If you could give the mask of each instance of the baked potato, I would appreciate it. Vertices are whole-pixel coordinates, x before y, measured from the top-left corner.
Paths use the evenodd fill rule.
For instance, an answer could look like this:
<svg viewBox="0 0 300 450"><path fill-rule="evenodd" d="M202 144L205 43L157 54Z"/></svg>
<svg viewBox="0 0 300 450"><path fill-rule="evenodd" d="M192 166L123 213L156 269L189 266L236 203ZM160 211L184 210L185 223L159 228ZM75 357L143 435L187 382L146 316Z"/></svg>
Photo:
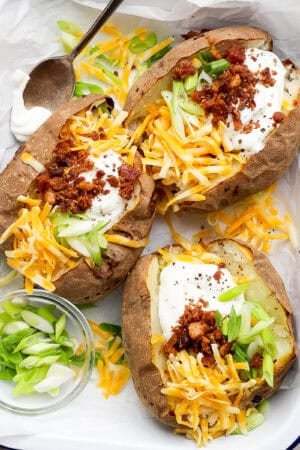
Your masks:
<svg viewBox="0 0 300 450"><path fill-rule="evenodd" d="M255 408L278 389L284 376L296 357L292 323L292 310L283 282L265 255L244 243L230 239L214 239L204 245L195 243L188 251L177 245L141 257L136 264L125 282L122 301L122 327L124 347L128 358L136 391L145 406L158 420L195 439L201 445L216 437L250 430L256 420L261 423L262 416Z"/></svg>
<svg viewBox="0 0 300 450"><path fill-rule="evenodd" d="M18 151L12 161L0 175L0 242L6 253L8 265L25 276L25 288L30 291L37 285L67 298L75 303L94 302L109 294L126 276L146 245L155 210L154 185L152 178L142 171L140 157L135 147L130 144L130 138L122 123L126 114L116 112L110 100L97 95L92 95L72 100L58 109Z"/></svg>
<svg viewBox="0 0 300 450"><path fill-rule="evenodd" d="M291 61L287 60L282 63L272 51L272 37L265 31L248 26L236 26L212 30L190 38L176 46L137 80L129 92L124 108L129 112L127 123L134 131L134 135L143 153L143 164L150 169L163 196L158 209L164 214L170 207L175 211L186 208L203 212L218 210L232 203L269 186L279 179L293 161L300 143L300 72Z"/></svg>

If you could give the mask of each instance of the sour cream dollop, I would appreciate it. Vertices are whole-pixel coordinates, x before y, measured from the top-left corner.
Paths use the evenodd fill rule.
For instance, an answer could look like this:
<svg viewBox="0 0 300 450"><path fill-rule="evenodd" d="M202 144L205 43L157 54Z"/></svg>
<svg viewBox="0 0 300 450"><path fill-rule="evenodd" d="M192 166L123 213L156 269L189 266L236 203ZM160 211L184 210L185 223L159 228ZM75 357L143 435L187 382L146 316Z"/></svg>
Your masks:
<svg viewBox="0 0 300 450"><path fill-rule="evenodd" d="M88 217L95 222L101 221L109 223L103 228L103 232L110 228L113 224L117 223L124 213L126 208L126 203L119 193L119 187L112 186L108 181L108 177L113 176L119 179L119 175L118 171L122 164L122 160L120 156L111 150L109 150L102 153L99 157L91 156L88 158L95 164L92 170L80 174L85 178L86 181L91 182L96 177L97 171L102 170L104 174L101 180L105 182L103 191L107 193L101 193L93 199L91 207L85 212Z"/></svg>
<svg viewBox="0 0 300 450"><path fill-rule="evenodd" d="M233 149L238 150L243 150L242 155L247 157L258 152L264 148L266 138L274 127L274 121L273 116L275 112L281 111L284 92L286 70L279 58L272 52L254 48L250 48L246 50L244 63L253 74L262 71L269 67L274 82L273 86L266 86L261 82L257 82L256 87L256 93L254 97L255 105L255 109L246 108L240 111L240 118L243 125L247 125L251 121L259 123L258 129L254 127L249 133L243 133L239 130L235 130L232 120L224 132L227 139L231 142Z"/></svg>
<svg viewBox="0 0 300 450"><path fill-rule="evenodd" d="M162 330L166 339L170 338L172 334L172 328L176 325L179 318L183 315L186 305L190 303L196 303L201 299L209 303L207 307L201 307L205 310L218 310L224 315L229 314L233 305L237 314L240 310L245 300L243 295L240 295L231 301L225 302L218 301L218 296L223 292L235 286L236 286L231 274L226 268L220 268L214 264L198 264L182 262L175 262L163 268L160 274L159 299L159 317Z"/></svg>
<svg viewBox="0 0 300 450"><path fill-rule="evenodd" d="M13 103L11 115L11 130L18 141L23 142L27 141L31 136L46 120L52 114L49 110L45 108L37 106L30 109L25 108L23 97L23 93L27 83L30 78L27 74L20 70L16 70L12 77L15 84L15 87L13 95Z"/></svg>

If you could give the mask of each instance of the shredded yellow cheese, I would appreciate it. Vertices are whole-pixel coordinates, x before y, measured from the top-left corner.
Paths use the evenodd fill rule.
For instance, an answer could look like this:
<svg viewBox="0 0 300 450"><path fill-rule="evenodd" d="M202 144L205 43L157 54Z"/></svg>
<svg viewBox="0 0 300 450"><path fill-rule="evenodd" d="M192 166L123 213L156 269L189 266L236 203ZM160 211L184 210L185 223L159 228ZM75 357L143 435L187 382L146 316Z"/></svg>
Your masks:
<svg viewBox="0 0 300 450"><path fill-rule="evenodd" d="M21 156L21 160L25 163L30 166L36 171L39 173L43 172L45 169L44 165L39 162L31 153L27 152L23 152Z"/></svg>
<svg viewBox="0 0 300 450"><path fill-rule="evenodd" d="M77 265L79 257L77 253L60 245L56 240L53 233L53 226L49 218L49 214L52 209L50 205L46 203L43 207L33 204L32 207L25 197L20 196L19 201L28 203L28 208L24 208L20 209L18 219L7 228L0 238L0 245L11 237L13 240L13 249L5 251L7 259L7 263L11 268L20 273L25 277L25 287L28 292L32 292L34 284L38 285L49 291L53 291L55 288L54 282L64 274Z"/></svg>
<svg viewBox="0 0 300 450"><path fill-rule="evenodd" d="M239 377L238 370L249 370L248 363L237 363L233 361L231 353L227 355L225 360L220 356L217 345L212 343L213 352L216 362L215 368L204 367L201 361L201 355L194 356L183 350L174 355L172 354L168 357L166 370L167 380L166 386L161 392L167 396L169 408L175 415L177 423L183 428L177 428L174 432L184 434L196 440L199 447L205 445L211 440L221 436L230 434L238 427L246 434L246 421L247 411L239 406L241 398L249 393L261 380L251 379L244 383Z"/></svg>
<svg viewBox="0 0 300 450"><path fill-rule="evenodd" d="M150 168L154 179L158 181L161 189L165 193L165 197L158 206L159 213L164 214L170 207L177 212L183 202L200 201L204 200L206 191L226 177L239 171L245 160L236 153L227 148L221 122L218 128L213 127L211 119L203 116L193 116L193 123L186 122L183 137L177 134L172 125L169 109L161 99L154 104L147 107L148 114L133 135L137 144L144 132L147 136L141 144L144 155L142 161L145 167Z"/></svg>
<svg viewBox="0 0 300 450"><path fill-rule="evenodd" d="M145 238L140 240L132 240L121 235L115 234L104 234L103 236L107 241L108 242L117 244L132 248L139 248L144 247L149 243L149 239Z"/></svg>
<svg viewBox="0 0 300 450"><path fill-rule="evenodd" d="M173 42L174 38L170 37L158 43L150 49L137 54L132 53L129 48L131 39L135 37L143 38L149 31L145 28L139 28L128 34L124 34L115 26L110 22L101 28L103 40L97 42L91 55L89 47L84 54L81 54L75 61L75 71L77 80L82 80L86 77L91 77L95 78L104 91L104 95L114 95L121 106L124 105L128 92L133 83L135 73L148 59L167 47ZM109 69L116 78L109 76L101 66L108 67L113 66ZM101 65L97 64L100 57L104 57L103 61L100 60Z"/></svg>
<svg viewBox="0 0 300 450"><path fill-rule="evenodd" d="M115 395L119 394L126 384L129 379L131 374L127 361L124 357L124 350L121 338L101 329L96 322L89 320L89 324L94 333L97 338L94 343L96 351L100 352L101 356L97 362L97 366L99 377L98 385L102 390L104 397L107 398L111 395Z"/></svg>

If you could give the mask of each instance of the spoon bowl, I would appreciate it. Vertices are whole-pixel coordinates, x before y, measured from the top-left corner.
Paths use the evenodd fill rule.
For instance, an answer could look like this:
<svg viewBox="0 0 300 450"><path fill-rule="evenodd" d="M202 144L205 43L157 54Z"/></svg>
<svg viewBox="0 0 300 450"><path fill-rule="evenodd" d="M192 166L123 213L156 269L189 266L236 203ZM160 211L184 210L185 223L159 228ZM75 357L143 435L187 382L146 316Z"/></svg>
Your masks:
<svg viewBox="0 0 300 450"><path fill-rule="evenodd" d="M99 15L90 28L69 55L53 57L43 61L36 66L30 74L30 78L25 88L23 96L24 100L24 106L28 109L38 106L46 108L52 112L56 110L63 103L71 99L75 86L75 77L73 65L73 61L78 54L85 48L88 43L117 8L121 4L123 0L110 0L105 8Z"/></svg>
<svg viewBox="0 0 300 450"><path fill-rule="evenodd" d="M68 101L72 96L74 90L75 80L75 76L73 66L73 59L67 55L68 56L63 56L50 58L39 63L32 71L30 75L30 79L25 88L23 95L25 107L29 109L36 106L44 107L52 111L56 110L61 104Z"/></svg>

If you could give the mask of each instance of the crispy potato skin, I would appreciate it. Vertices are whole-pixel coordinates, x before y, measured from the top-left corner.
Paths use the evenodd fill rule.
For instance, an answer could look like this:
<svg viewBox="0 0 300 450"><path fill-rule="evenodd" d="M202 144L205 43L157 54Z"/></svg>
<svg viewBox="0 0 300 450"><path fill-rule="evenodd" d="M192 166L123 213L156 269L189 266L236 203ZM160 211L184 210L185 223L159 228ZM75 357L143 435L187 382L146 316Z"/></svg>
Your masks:
<svg viewBox="0 0 300 450"><path fill-rule="evenodd" d="M125 282L122 299L122 324L124 348L128 357L136 391L144 405L151 413L155 417L167 425L178 427L175 418L168 413L167 397L160 392L164 384L159 369L152 363L151 340L151 297L146 282L150 264L157 253L146 255L140 258L132 270ZM283 307L287 317L291 335L293 337L291 305L281 278L265 255L254 248L240 241L229 240L243 246L253 254L253 262L255 269L272 292L276 292L277 299ZM257 389L253 391L250 397L242 399L241 405L245 407L258 403L263 399L270 397L274 392L278 390L284 376L296 358L296 350L294 344L294 352L288 363L279 371L275 372L274 388L269 387L265 382ZM208 247L211 243L226 241L221 239L212 239L208 242Z"/></svg>
<svg viewBox="0 0 300 450"><path fill-rule="evenodd" d="M68 118L104 97L100 95L90 95L85 97L72 100L58 109L37 131L30 140L20 147L12 161L0 175L0 234L15 221L20 205L17 201L17 197L22 194L26 195L38 172L21 160L22 153L29 152L40 162L44 165L50 161L57 142L60 130ZM68 272L56 282L56 293L76 303L84 303L97 301L112 292L127 275L129 271L142 252L143 248L130 248L115 244L108 244L107 252L100 270L96 272L90 269L83 259L76 268ZM150 230L154 216L155 210L154 183L151 177L146 174L142 174L139 179L140 187L139 201L135 208L127 213L117 225L110 232L117 232L134 240L138 240L146 237ZM135 167L141 167L139 155L135 161ZM6 249L10 242L6 242L1 249Z"/></svg>
<svg viewBox="0 0 300 450"><path fill-rule="evenodd" d="M296 107L267 139L264 149L256 154L252 155L240 171L205 192L205 200L198 202L191 202L187 205L182 205L182 209L198 212L209 212L223 208L251 194L267 188L281 177L293 161L300 144L300 93ZM189 57L214 44L218 48L223 49L235 42L245 46L263 47L268 50L272 50L272 37L263 30L247 26L237 26L213 30L205 33L197 38L192 38L178 45L139 78L130 90L124 107L129 113L127 123L133 127L145 114L145 106L159 97L162 89L168 88L173 75L174 68L180 59Z"/></svg>
<svg viewBox="0 0 300 450"><path fill-rule="evenodd" d="M151 342L151 319L150 315L151 299L146 280L150 264L156 254L149 254L140 258L127 278L125 284L122 297L122 328L123 344L127 355L129 359L132 376L136 391L145 407L150 411L152 415L164 423L171 426L176 426L175 418L169 414L166 396L161 394L161 390L164 386L160 373L156 366L152 363Z"/></svg>

